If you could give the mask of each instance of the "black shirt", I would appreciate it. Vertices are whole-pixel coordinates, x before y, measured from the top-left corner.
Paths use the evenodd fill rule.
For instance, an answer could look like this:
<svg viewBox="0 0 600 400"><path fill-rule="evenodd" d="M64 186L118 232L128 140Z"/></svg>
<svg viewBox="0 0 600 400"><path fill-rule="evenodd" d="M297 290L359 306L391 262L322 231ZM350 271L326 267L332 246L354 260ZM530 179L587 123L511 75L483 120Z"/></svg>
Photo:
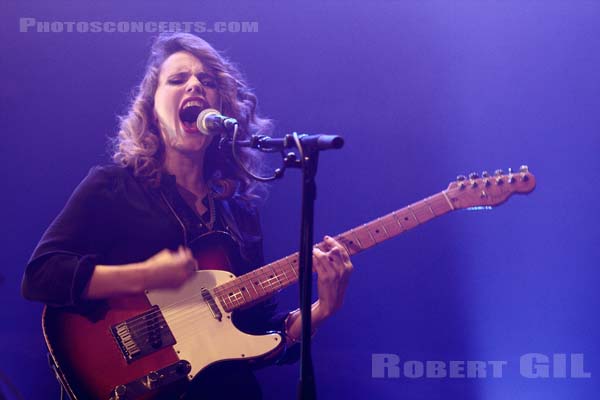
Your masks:
<svg viewBox="0 0 600 400"><path fill-rule="evenodd" d="M159 188L151 188L135 178L131 170L114 165L93 168L76 189L63 209L44 234L27 265L22 286L23 296L28 299L43 302L51 306L77 308L83 311L96 305L97 301L86 301L80 298L96 265L118 265L143 261L166 248L174 250L181 245L187 245L194 237L205 229L197 215L185 202L176 189L175 176L165 175ZM262 249L262 236L257 211L250 203L237 194L227 199L215 200L216 227L227 231L238 244L243 262L235 267L234 274L240 275L264 264ZM284 331L283 326L287 313L275 314L276 302L271 299L234 314L234 321L239 328L250 333L263 333L269 331ZM253 377L245 368L221 366L203 375L211 378L205 379L219 386L230 379L254 385ZM293 351L287 353L280 361L293 363L297 358L297 345ZM216 393L223 394L220 388Z"/></svg>

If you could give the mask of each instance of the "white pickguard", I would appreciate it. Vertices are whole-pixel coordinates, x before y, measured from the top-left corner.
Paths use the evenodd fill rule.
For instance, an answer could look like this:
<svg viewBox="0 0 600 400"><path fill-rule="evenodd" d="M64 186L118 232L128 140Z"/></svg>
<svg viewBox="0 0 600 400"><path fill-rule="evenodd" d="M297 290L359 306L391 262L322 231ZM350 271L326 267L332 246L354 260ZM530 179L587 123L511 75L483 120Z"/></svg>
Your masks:
<svg viewBox="0 0 600 400"><path fill-rule="evenodd" d="M180 288L169 290L164 289L147 291L146 294L151 304L159 306L166 322L177 342L173 347L177 352L180 359L189 361L192 367L189 376L190 380L208 365L219 361L228 360L249 359L262 356L274 350L280 344L282 339L281 335L276 333L257 336L247 334L237 329L233 324L231 318L231 313L226 313L217 299L215 301L222 314L221 320L216 319L201 295L201 288L211 289L235 278L233 274L225 271L211 270L199 271Z"/></svg>

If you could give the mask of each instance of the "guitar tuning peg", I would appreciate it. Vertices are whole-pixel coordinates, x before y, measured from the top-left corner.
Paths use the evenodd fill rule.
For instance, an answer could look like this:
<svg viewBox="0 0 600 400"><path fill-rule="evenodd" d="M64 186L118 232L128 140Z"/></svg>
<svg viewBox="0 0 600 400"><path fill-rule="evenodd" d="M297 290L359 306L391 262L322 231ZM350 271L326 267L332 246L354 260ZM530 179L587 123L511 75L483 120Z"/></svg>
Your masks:
<svg viewBox="0 0 600 400"><path fill-rule="evenodd" d="M494 173L496 176L500 176L504 174L504 171L501 169L496 169Z"/></svg>
<svg viewBox="0 0 600 400"><path fill-rule="evenodd" d="M465 188L465 183L463 182L467 179L465 175L458 175L456 179L458 183L458 186L461 190Z"/></svg>
<svg viewBox="0 0 600 400"><path fill-rule="evenodd" d="M522 181L526 182L529 181L529 173L528 166L526 165L521 165L520 169L519 170L521 174L521 177Z"/></svg>
<svg viewBox="0 0 600 400"><path fill-rule="evenodd" d="M514 183L515 181L515 179L513 173L512 168L508 168L508 182L510 183Z"/></svg>
<svg viewBox="0 0 600 400"><path fill-rule="evenodd" d="M482 173L482 177L484 178L488 178L489 176L489 172L487 171L483 171Z"/></svg>
<svg viewBox="0 0 600 400"><path fill-rule="evenodd" d="M473 172L469 174L469 179L472 180L479 178L479 174L478 174L474 172Z"/></svg>

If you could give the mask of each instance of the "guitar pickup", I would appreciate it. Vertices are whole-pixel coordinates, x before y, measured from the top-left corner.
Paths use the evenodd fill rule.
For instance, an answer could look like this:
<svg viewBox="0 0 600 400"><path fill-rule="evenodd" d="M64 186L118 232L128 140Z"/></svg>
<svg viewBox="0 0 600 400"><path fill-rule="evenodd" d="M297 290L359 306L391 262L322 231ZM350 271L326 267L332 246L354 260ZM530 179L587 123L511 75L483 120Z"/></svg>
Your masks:
<svg viewBox="0 0 600 400"><path fill-rule="evenodd" d="M153 353L163 348L176 344L176 341L165 320L158 306L154 306L145 312L120 323L116 324L111 327L111 332L118 345L121 352L128 364L140 358Z"/></svg>
<svg viewBox="0 0 600 400"><path fill-rule="evenodd" d="M222 319L222 314L213 296L210 291L206 288L202 288L201 290L201 294L203 299L209 307L214 318L221 322Z"/></svg>

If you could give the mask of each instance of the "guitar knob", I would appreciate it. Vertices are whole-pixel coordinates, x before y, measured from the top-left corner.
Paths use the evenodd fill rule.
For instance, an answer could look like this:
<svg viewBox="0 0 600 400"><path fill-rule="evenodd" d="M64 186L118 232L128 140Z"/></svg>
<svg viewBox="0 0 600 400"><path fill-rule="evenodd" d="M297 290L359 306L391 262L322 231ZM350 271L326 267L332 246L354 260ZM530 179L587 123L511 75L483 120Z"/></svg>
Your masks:
<svg viewBox="0 0 600 400"><path fill-rule="evenodd" d="M469 179L472 180L479 178L479 174L478 174L474 172L473 172L469 174Z"/></svg>
<svg viewBox="0 0 600 400"><path fill-rule="evenodd" d="M482 177L484 178L488 178L490 176L488 171L483 171L482 173Z"/></svg>
<svg viewBox="0 0 600 400"><path fill-rule="evenodd" d="M527 165L522 165L519 170L522 173L527 173L529 172L528 167Z"/></svg>
<svg viewBox="0 0 600 400"><path fill-rule="evenodd" d="M457 181L461 182L466 180L468 178L464 175L458 175L456 179Z"/></svg>
<svg viewBox="0 0 600 400"><path fill-rule="evenodd" d="M146 377L146 385L150 390L155 389L160 378L159 374L155 371L151 371Z"/></svg>
<svg viewBox="0 0 600 400"><path fill-rule="evenodd" d="M126 398L127 387L124 385L118 385L114 390L114 399L117 400L125 400Z"/></svg>
<svg viewBox="0 0 600 400"><path fill-rule="evenodd" d="M188 361L182 360L177 363L176 372L180 375L187 375L191 370L191 365Z"/></svg>
<svg viewBox="0 0 600 400"><path fill-rule="evenodd" d="M500 176L504 174L504 171L501 169L497 169L496 171L495 169L495 174L496 176Z"/></svg>

